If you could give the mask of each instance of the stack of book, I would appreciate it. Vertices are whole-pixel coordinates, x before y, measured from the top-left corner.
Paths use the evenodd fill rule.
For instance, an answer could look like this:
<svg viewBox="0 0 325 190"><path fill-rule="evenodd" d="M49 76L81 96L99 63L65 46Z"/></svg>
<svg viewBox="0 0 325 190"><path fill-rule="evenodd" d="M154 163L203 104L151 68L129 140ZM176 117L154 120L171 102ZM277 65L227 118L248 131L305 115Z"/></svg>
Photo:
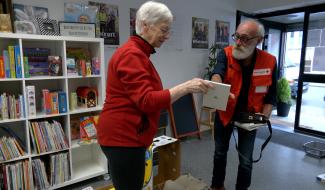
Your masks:
<svg viewBox="0 0 325 190"><path fill-rule="evenodd" d="M14 46L10 45L9 47L8 45L8 50L4 50L2 51L2 55L0 55L0 78L22 78L22 65L20 47L18 46Z"/></svg>
<svg viewBox="0 0 325 190"><path fill-rule="evenodd" d="M68 148L68 142L65 134L60 123L54 120L52 124L47 121L41 121L39 122L29 122L29 128L34 149L38 154L41 153L52 151L56 151L66 149Z"/></svg>

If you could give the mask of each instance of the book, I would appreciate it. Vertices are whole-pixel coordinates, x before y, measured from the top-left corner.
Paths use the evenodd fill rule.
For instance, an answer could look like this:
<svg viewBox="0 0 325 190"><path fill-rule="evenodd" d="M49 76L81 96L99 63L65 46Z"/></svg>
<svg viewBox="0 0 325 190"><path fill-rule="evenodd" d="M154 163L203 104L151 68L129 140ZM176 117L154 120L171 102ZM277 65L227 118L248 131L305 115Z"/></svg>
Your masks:
<svg viewBox="0 0 325 190"><path fill-rule="evenodd" d="M18 78L22 78L22 67L21 58L20 47L18 46L14 46L14 55L15 61L16 77Z"/></svg>
<svg viewBox="0 0 325 190"><path fill-rule="evenodd" d="M77 76L78 74L76 66L76 63L74 58L67 58L66 61L67 68L67 72L69 76Z"/></svg>
<svg viewBox="0 0 325 190"><path fill-rule="evenodd" d="M219 110L225 111L226 109L229 96L230 92L230 88L231 86L227 84L219 83L211 81L207 81L210 82L212 85L213 83L214 88L210 88L207 93L203 95L203 106Z"/></svg>
<svg viewBox="0 0 325 190"><path fill-rule="evenodd" d="M5 78L5 70L4 57L2 56L0 56L0 78Z"/></svg>
<svg viewBox="0 0 325 190"><path fill-rule="evenodd" d="M15 61L15 57L14 46L8 46L9 63L10 65L10 74L11 78L16 78L16 72Z"/></svg>
<svg viewBox="0 0 325 190"><path fill-rule="evenodd" d="M27 101L27 105L28 115L31 116L36 116L36 108L35 91L35 86L31 86L33 85L29 86L26 86Z"/></svg>
<svg viewBox="0 0 325 190"><path fill-rule="evenodd" d="M25 57L24 55L23 59L24 71L24 76L25 78L29 78L30 77L29 68L29 64L28 57Z"/></svg>
<svg viewBox="0 0 325 190"><path fill-rule="evenodd" d="M100 59L98 57L94 57L93 59L92 57L92 64L91 62L92 70L92 74L95 75L99 75L100 73Z"/></svg>
<svg viewBox="0 0 325 190"><path fill-rule="evenodd" d="M80 120L80 138L83 140L90 140L96 138L97 134L95 125L92 117L81 117Z"/></svg>
<svg viewBox="0 0 325 190"><path fill-rule="evenodd" d="M71 136L71 140L76 140L80 139L80 118L78 117L71 117L70 124L70 130Z"/></svg>
<svg viewBox="0 0 325 190"><path fill-rule="evenodd" d="M49 75L54 76L58 76L62 75L62 60L60 56L48 56L48 61Z"/></svg>
<svg viewBox="0 0 325 190"><path fill-rule="evenodd" d="M5 67L5 72L6 78L11 78L10 71L10 65L9 54L8 50L3 50L3 56Z"/></svg>
<svg viewBox="0 0 325 190"><path fill-rule="evenodd" d="M66 93L62 91L58 92L58 97L59 109L59 113L66 113L67 111L67 100Z"/></svg>

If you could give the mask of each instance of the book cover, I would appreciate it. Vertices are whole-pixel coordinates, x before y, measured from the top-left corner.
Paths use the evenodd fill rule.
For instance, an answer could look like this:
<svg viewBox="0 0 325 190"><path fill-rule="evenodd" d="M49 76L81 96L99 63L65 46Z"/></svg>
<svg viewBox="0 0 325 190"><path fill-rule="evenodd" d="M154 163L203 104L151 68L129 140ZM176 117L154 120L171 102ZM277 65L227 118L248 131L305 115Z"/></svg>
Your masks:
<svg viewBox="0 0 325 190"><path fill-rule="evenodd" d="M35 86L26 86L27 101L27 105L28 115L31 116L36 116L36 108L35 91Z"/></svg>
<svg viewBox="0 0 325 190"><path fill-rule="evenodd" d="M66 61L67 68L67 72L69 76L77 76L78 74L76 66L76 63L74 58L67 58Z"/></svg>
<svg viewBox="0 0 325 190"><path fill-rule="evenodd" d="M59 92L58 93L59 110L59 113L66 113L67 111L67 100L66 93L62 91L61 91Z"/></svg>
<svg viewBox="0 0 325 190"><path fill-rule="evenodd" d="M51 113L53 114L57 114L59 113L58 106L58 93L56 92L52 92L50 93L51 103Z"/></svg>
<svg viewBox="0 0 325 190"><path fill-rule="evenodd" d="M50 114L52 113L51 106L51 100L50 93L48 89L42 89L43 101L43 112L46 114Z"/></svg>
<svg viewBox="0 0 325 190"><path fill-rule="evenodd" d="M96 138L97 134L95 125L92 117L81 117L80 120L80 136L82 140L90 140Z"/></svg>
<svg viewBox="0 0 325 190"><path fill-rule="evenodd" d="M91 63L92 69L92 74L95 75L99 75L100 73L100 59L98 57L94 57L93 59L92 57L92 65Z"/></svg>
<svg viewBox="0 0 325 190"><path fill-rule="evenodd" d="M20 47L18 46L14 46L14 52L15 60L16 76L18 78L22 78L22 71L21 58Z"/></svg>
<svg viewBox="0 0 325 190"><path fill-rule="evenodd" d="M54 76L61 76L62 74L62 60L60 56L48 56L48 61L49 71L49 75Z"/></svg>

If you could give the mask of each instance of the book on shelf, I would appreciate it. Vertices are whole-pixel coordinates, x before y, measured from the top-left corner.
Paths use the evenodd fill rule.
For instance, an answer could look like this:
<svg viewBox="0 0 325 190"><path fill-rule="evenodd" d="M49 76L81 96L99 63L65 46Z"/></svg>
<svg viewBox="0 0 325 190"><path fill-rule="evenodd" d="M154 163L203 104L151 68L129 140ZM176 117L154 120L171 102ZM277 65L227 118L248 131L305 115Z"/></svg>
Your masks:
<svg viewBox="0 0 325 190"><path fill-rule="evenodd" d="M66 61L67 68L67 72L69 76L78 76L78 75L75 59L73 58L67 58Z"/></svg>
<svg viewBox="0 0 325 190"><path fill-rule="evenodd" d="M0 78L5 78L5 70L4 57L2 56L0 56Z"/></svg>
<svg viewBox="0 0 325 190"><path fill-rule="evenodd" d="M15 64L16 74L16 78L22 78L22 67L21 58L20 47L18 46L14 46L14 54Z"/></svg>
<svg viewBox="0 0 325 190"><path fill-rule="evenodd" d="M28 57L24 56L23 58L24 72L24 76L25 78L29 78L30 76L29 70L29 66Z"/></svg>
<svg viewBox="0 0 325 190"><path fill-rule="evenodd" d="M3 56L5 68L5 74L6 78L11 78L10 67L9 53L8 50L3 50Z"/></svg>
<svg viewBox="0 0 325 190"><path fill-rule="evenodd" d="M92 74L95 75L99 75L100 73L100 59L98 57L94 57L93 56L91 65L92 67Z"/></svg>
<svg viewBox="0 0 325 190"><path fill-rule="evenodd" d="M62 75L62 60L60 56L48 56L48 62L49 68L48 66L49 70L47 71L49 71L49 75L52 76L58 76Z"/></svg>
<svg viewBox="0 0 325 190"><path fill-rule="evenodd" d="M80 138L80 118L78 117L71 117L70 124L70 130L71 140L79 140Z"/></svg>
<svg viewBox="0 0 325 190"><path fill-rule="evenodd" d="M59 91L58 94L58 99L59 113L66 113L67 111L67 97L65 92L61 91Z"/></svg>
<svg viewBox="0 0 325 190"><path fill-rule="evenodd" d="M86 116L88 117L81 117L80 120L80 137L82 141L87 141L93 139L94 139L98 136L97 135L95 124L93 118L90 116Z"/></svg>
<svg viewBox="0 0 325 190"><path fill-rule="evenodd" d="M11 78L16 78L16 73L15 58L15 49L14 51L15 47L13 46L8 46L8 54L9 58L10 70L10 74Z"/></svg>
<svg viewBox="0 0 325 190"><path fill-rule="evenodd" d="M26 99L27 105L28 115L31 116L36 116L36 108L35 91L35 86L31 85L30 86L26 86L26 91L27 101Z"/></svg>

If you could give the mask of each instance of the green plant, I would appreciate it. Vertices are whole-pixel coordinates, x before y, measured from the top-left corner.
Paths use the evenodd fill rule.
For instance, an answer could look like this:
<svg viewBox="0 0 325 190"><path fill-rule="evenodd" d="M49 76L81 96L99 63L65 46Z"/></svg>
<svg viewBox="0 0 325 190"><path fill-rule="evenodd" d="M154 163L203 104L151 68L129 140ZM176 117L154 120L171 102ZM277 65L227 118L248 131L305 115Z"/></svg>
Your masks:
<svg viewBox="0 0 325 190"><path fill-rule="evenodd" d="M279 102L288 103L286 104L291 104L291 91L289 83L287 79L286 78L282 78L277 81L277 94L276 92L277 96L277 101Z"/></svg>
<svg viewBox="0 0 325 190"><path fill-rule="evenodd" d="M203 78L208 79L212 74L214 68L217 62L216 54L217 50L217 46L218 45L214 44L209 48L208 66L206 67L205 68L206 72L203 77Z"/></svg>

